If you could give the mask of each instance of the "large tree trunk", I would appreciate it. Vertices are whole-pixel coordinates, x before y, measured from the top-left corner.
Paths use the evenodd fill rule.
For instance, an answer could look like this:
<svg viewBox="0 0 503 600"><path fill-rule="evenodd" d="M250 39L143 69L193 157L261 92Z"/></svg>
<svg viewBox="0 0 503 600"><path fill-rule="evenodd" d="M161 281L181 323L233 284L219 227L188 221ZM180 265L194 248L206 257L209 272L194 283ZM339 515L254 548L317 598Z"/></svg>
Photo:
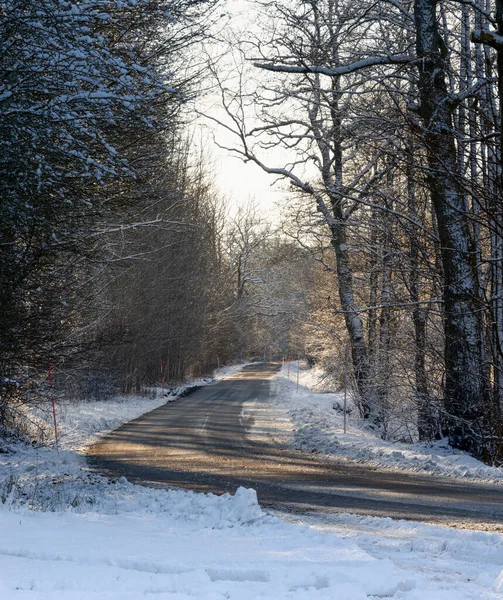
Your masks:
<svg viewBox="0 0 503 600"><path fill-rule="evenodd" d="M483 357L482 307L479 302L475 249L471 237L460 180L456 148L446 82L446 53L439 34L436 12L437 0L416 0L414 11L415 15L421 113L424 123L424 137L428 158L428 179L432 202L437 219L444 275L443 300L444 304L445 360L446 375L445 384L445 407L450 419L449 432L450 441L456 447L465 449L477 455L483 454L482 444L488 388L488 379Z"/></svg>

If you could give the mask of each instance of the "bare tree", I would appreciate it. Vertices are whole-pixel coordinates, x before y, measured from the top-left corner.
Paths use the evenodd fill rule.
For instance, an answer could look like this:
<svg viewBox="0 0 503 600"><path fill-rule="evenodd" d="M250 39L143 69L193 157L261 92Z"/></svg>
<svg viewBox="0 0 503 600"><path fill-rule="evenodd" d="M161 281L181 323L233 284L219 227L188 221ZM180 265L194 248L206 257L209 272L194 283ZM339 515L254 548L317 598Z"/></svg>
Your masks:
<svg viewBox="0 0 503 600"><path fill-rule="evenodd" d="M492 98L490 57L477 52L472 57L468 37L472 21L483 25L472 38L498 48L497 34L486 31L492 17L481 4L464 5L418 0L412 3L384 2L357 7L338 2L306 2L294 8L275 1L263 4L272 24L264 43L257 40L249 45L253 65L274 75L251 90L245 87L234 97L222 80L218 81L229 120L223 124L240 138L239 153L311 198L328 229L335 258L339 296L352 349L354 371L364 416L376 419L387 395L378 397L372 365L383 362L397 333L391 329L397 306L410 304L415 344L414 368L422 435L431 435L436 427L431 421L429 385L426 380L426 328L430 306L440 306L443 326L444 403L441 420L452 444L492 461L498 453L495 442L500 421L500 318L499 255L500 223L494 191L502 184L495 185L491 125L497 112ZM383 245L384 253L370 256L370 306L354 291L358 265L355 249L369 246ZM428 275L429 299L420 289L425 253L424 233L437 260ZM271 168L263 152L279 144L291 151L290 163ZM400 270L390 254L397 251L408 260L409 278L395 279ZM380 229L369 227L367 241L359 237L370 214L374 225L381 214L388 216ZM427 190L428 211L418 214L418 190ZM243 115L251 104L261 124L248 126ZM483 238L490 232L490 255ZM477 160L478 143L483 150L481 162ZM483 110L476 112L479 99Z"/></svg>

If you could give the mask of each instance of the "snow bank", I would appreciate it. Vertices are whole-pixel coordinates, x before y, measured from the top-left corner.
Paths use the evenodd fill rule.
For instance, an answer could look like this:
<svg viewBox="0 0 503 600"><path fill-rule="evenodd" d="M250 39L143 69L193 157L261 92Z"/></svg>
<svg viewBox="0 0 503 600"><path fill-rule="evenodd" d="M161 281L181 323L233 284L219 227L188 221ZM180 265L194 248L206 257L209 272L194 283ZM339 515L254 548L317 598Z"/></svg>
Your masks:
<svg viewBox="0 0 503 600"><path fill-rule="evenodd" d="M84 459L79 453L51 448L33 448L18 444L12 447L11 454L0 454L0 506L7 508L26 508L49 512L71 512L87 514L114 515L132 513L144 515L164 515L178 522L218 529L251 522L264 516L259 506L254 490L239 489L235 495L225 494L221 496L198 494L189 491L157 489L134 485L125 478L113 479L103 477L88 470Z"/></svg>
<svg viewBox="0 0 503 600"><path fill-rule="evenodd" d="M348 397L347 434L343 434L343 393L326 393L326 381L322 372L315 369L298 369L296 362L285 365L275 378L270 405L266 407L259 407L255 423L255 437L264 430L269 432L269 436L295 448L310 452L316 452L341 459L353 460L374 467L458 478L467 478L492 483L503 484L503 469L486 465L463 452L451 448L445 440L437 442L408 444L383 441L357 417L357 413Z"/></svg>
<svg viewBox="0 0 503 600"><path fill-rule="evenodd" d="M401 600L495 600L503 558L503 537L496 534L458 531L412 523L344 515L318 515L300 519L289 515L282 519L262 513L252 491L240 489L235 496L218 497L181 491L146 490L123 481L113 485L125 497L112 515L95 506L77 515L73 509L55 513L0 506L0 588L2 600L133 600L154 596L166 600L219 600L223 599L246 600L368 600L382 598ZM95 491L96 495L107 494L103 480ZM142 499L143 492L149 497L148 511Z"/></svg>
<svg viewBox="0 0 503 600"><path fill-rule="evenodd" d="M56 407L59 443L60 449L83 449L103 435L115 429L124 423L133 420L146 413L164 404L167 400L160 397L151 398L139 396L119 396L109 400L97 402L85 402L57 403ZM45 430L50 432L51 437L53 436L52 425L52 410L48 403L45 411L38 410L36 416L46 423Z"/></svg>

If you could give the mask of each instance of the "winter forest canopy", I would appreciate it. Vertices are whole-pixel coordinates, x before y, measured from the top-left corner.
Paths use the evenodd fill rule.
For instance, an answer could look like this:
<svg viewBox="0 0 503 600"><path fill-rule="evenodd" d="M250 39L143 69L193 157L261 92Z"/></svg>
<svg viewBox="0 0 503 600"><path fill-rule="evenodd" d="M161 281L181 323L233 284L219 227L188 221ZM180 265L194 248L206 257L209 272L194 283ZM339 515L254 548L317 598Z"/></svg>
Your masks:
<svg viewBox="0 0 503 600"><path fill-rule="evenodd" d="M70 397L98 397L208 372L220 363L238 358L300 356L323 367L336 384L342 384L345 348L349 348L352 390L362 417L385 438L414 440L448 436L451 444L491 463L503 463L503 116L503 4L489 0L290 0L249 2L245 10L252 27L241 32L227 6L214 0L0 0L0 262L0 423L18 426L22 406L47 400L47 370L51 364L57 393ZM210 144L197 140L195 123L205 122L219 147L261 168L282 191L282 224L271 225L252 202L231 214L213 179Z"/></svg>

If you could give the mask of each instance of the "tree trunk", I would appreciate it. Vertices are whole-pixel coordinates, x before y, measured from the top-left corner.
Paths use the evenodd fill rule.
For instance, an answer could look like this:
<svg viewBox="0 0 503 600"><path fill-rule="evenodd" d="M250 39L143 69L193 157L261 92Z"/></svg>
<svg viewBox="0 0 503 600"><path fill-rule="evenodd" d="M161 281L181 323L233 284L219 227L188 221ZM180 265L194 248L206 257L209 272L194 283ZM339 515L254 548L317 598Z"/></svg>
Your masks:
<svg viewBox="0 0 503 600"><path fill-rule="evenodd" d="M353 274L347 237L347 229L348 225L343 213L343 145L342 118L339 104L342 94L340 87L340 76L331 76L331 92L326 101L330 110L331 132L329 141L327 141L320 117L320 108L322 104L321 92L322 88L319 75L315 75L313 83L313 96L309 112L309 121L321 158L321 175L325 190L330 200L333 217L330 227L331 233L331 244L335 253L338 282L338 291L350 342L352 362L360 414L362 418L368 419L374 416L373 406L369 396L369 374L368 353L362 317L356 306L353 288ZM332 41L332 59L335 65L339 63L337 38L334 34ZM318 23L319 15L315 8L315 18ZM321 39L316 47L321 48Z"/></svg>
<svg viewBox="0 0 503 600"><path fill-rule="evenodd" d="M482 441L488 386L488 380L483 358L482 308L479 303L479 294L474 246L470 233L469 221L465 212L463 193L459 184L460 178L450 105L446 84L446 59L447 49L443 46L439 33L436 12L437 0L416 0L414 9L416 28L416 46L418 59L420 108L424 124L424 137L428 159L428 184L438 225L444 276L443 288L446 378L445 383L445 407L450 419L449 432L450 441L456 447L465 449L477 455L483 455Z"/></svg>
<svg viewBox="0 0 503 600"><path fill-rule="evenodd" d="M491 235L491 247L488 284L490 290L488 335L492 360L492 367L493 401L490 407L494 421L501 423L501 409L503 401L503 202L502 194L503 186L503 46L502 40L503 32L503 0L496 0L496 13L497 37L487 29L479 18L476 24L476 29L472 34L472 41L477 43L477 76L481 79L482 65L480 44L483 44L485 58L486 76L488 80L492 75L492 67L489 46L497 50L497 75L499 103L499 132L498 147L494 150L492 144L488 144L482 155L486 159L488 174L484 183L490 199L487 205ZM497 114L494 102L491 85L485 85L485 109L490 115Z"/></svg>
<svg viewBox="0 0 503 600"><path fill-rule="evenodd" d="M353 275L347 243L346 227L342 220L340 205L334 205L334 214L337 223L331 228L331 243L335 253L339 295L351 346L352 361L356 386L358 391L361 417L367 419L371 417L373 412L369 397L369 374L367 348L364 333L364 327L361 315L355 304L353 288Z"/></svg>

